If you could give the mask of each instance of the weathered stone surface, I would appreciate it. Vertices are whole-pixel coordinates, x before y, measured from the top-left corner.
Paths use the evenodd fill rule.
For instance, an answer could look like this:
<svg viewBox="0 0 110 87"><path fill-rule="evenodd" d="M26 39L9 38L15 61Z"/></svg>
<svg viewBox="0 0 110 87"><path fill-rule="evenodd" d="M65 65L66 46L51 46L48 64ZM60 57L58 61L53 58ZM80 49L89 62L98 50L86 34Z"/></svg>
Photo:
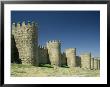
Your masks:
<svg viewBox="0 0 110 87"><path fill-rule="evenodd" d="M47 48L43 46L39 46L38 49L39 60L39 64L49 64L50 62L49 61L48 52Z"/></svg>
<svg viewBox="0 0 110 87"><path fill-rule="evenodd" d="M67 60L66 55L67 54L63 53L61 55L61 65L67 65Z"/></svg>
<svg viewBox="0 0 110 87"><path fill-rule="evenodd" d="M70 48L66 49L66 53L65 51L67 60L67 65L70 67L76 67L76 48Z"/></svg>
<svg viewBox="0 0 110 87"><path fill-rule="evenodd" d="M56 40L52 41L47 42L47 46L49 57L51 64L51 65L60 66L61 66L61 42Z"/></svg>
<svg viewBox="0 0 110 87"><path fill-rule="evenodd" d="M76 56L76 65L77 67L81 67L81 57L80 56Z"/></svg>
<svg viewBox="0 0 110 87"><path fill-rule="evenodd" d="M61 42L57 40L49 41L46 43L46 47L42 46L39 46L38 48L38 27L33 21L32 23L28 22L27 26L23 21L21 25L19 22L17 24L13 23L12 26L11 43L11 61L12 63L16 63L29 64L38 66L40 64L49 64L53 65L55 69L59 66L64 65L68 65L70 67L80 67L86 69L100 69L100 61L99 57L98 60L91 58L91 53L86 53L81 55L81 57L77 56L76 55L76 48L70 48L66 49L65 53L61 54Z"/></svg>
<svg viewBox="0 0 110 87"><path fill-rule="evenodd" d="M100 71L100 59L98 59L98 68Z"/></svg>
<svg viewBox="0 0 110 87"><path fill-rule="evenodd" d="M96 58L94 58L94 69L96 69L97 71L98 67L98 59Z"/></svg>
<svg viewBox="0 0 110 87"><path fill-rule="evenodd" d="M94 58L91 58L91 69L94 69Z"/></svg>
<svg viewBox="0 0 110 87"><path fill-rule="evenodd" d="M38 65L38 46L37 48L38 44L38 40L37 29L36 30L37 27L35 23L33 22L31 25L29 21L27 25L25 25L25 22L23 22L22 25L19 23L18 22L16 27L14 22L14 24L12 24L12 34L13 34L15 39L16 45L17 48L19 53L19 57L21 60L22 64L27 64Z"/></svg>
<svg viewBox="0 0 110 87"><path fill-rule="evenodd" d="M91 67L91 53L85 53L81 55L81 67L85 69L90 69Z"/></svg>

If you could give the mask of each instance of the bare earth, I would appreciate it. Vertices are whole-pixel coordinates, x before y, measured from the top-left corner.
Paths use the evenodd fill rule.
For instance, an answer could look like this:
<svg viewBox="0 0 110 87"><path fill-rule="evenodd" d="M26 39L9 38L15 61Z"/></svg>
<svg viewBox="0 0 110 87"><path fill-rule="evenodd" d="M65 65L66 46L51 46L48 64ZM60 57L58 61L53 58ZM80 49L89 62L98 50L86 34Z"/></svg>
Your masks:
<svg viewBox="0 0 110 87"><path fill-rule="evenodd" d="M29 65L15 64L11 64L11 76L14 77L68 77L66 76L73 77L99 77L100 75L100 70L85 70L79 67L75 68L68 68L67 66L63 67L54 68L51 66L47 64L44 65L40 67L33 66Z"/></svg>

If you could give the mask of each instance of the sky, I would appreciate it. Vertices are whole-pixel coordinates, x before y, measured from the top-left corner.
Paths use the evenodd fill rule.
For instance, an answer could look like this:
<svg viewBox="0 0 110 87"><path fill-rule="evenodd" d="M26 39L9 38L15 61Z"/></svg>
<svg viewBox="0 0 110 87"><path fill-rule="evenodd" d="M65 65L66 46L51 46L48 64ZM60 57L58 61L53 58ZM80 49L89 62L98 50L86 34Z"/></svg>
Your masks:
<svg viewBox="0 0 110 87"><path fill-rule="evenodd" d="M76 48L76 52L78 56L79 55L86 52L91 52L92 56L95 57L100 56L100 12L98 11L11 11L11 23L16 22L14 23L20 22L22 23L24 21L34 21L38 23L38 43L41 45L45 45L47 41L52 40L61 40L61 51L64 52L65 52L65 49L70 48Z"/></svg>

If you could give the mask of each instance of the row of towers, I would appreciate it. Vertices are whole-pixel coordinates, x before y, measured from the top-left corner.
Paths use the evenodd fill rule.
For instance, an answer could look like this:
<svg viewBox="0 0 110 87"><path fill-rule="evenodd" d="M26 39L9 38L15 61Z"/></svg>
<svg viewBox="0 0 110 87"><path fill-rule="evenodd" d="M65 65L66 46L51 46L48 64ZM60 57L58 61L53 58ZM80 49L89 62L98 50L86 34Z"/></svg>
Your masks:
<svg viewBox="0 0 110 87"><path fill-rule="evenodd" d="M12 62L16 62L18 60L23 64L29 64L37 66L39 66L39 64L49 64L57 66L67 65L69 67L80 67L86 69L100 69L100 60L96 58L91 58L91 53L87 53L83 54L80 56L76 56L76 48L70 48L66 49L64 53L61 53L61 41L59 40L55 40L49 41L47 42L45 47L43 46L38 45L38 25L34 22L29 22L29 20L27 24L24 22L20 23L18 22L17 24L15 23L12 24L11 45L11 52L12 56L11 60Z"/></svg>

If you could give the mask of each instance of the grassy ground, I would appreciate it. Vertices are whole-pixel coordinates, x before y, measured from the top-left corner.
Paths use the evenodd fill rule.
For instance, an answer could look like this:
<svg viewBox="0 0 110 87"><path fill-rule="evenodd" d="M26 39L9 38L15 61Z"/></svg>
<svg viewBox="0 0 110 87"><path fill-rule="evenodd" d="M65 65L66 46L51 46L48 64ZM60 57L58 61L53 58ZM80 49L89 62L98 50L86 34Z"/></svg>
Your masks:
<svg viewBox="0 0 110 87"><path fill-rule="evenodd" d="M45 77L49 76L47 77L52 76L57 77L61 77L65 76L63 77L67 76L80 77L96 77L100 76L100 71L98 70L85 70L78 67L76 68L69 68L65 66L66 67L54 68L51 66L47 64L43 65L39 67L37 67L29 65L15 64L11 64L11 76L14 77Z"/></svg>

